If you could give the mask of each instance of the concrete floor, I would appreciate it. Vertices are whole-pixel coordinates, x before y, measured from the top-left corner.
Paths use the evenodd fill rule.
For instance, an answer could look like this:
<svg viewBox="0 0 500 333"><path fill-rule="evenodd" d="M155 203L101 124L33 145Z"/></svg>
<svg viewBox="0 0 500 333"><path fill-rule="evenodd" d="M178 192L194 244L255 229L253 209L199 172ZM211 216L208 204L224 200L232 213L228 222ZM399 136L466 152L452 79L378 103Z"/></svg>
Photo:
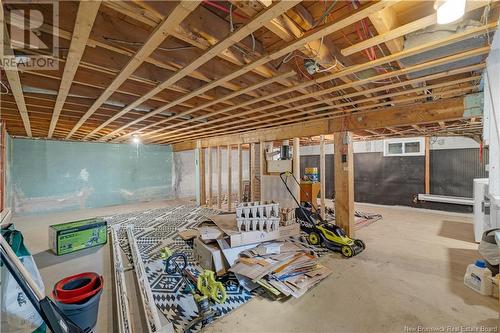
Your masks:
<svg viewBox="0 0 500 333"><path fill-rule="evenodd" d="M333 274L299 299L292 299L282 302L273 302L263 298L256 298L206 328L207 332L417 332L419 327L447 331L453 331L451 327L462 326L491 328L489 332L497 332L499 323L499 303L496 298L481 296L463 285L463 276L466 266L478 258L477 247L473 240L471 215L439 212L400 207L393 207L358 204L356 210L383 214L383 219L360 230L356 235L365 241L368 249L360 255L348 260L342 259L338 254L331 254L322 258L323 263L333 270ZM106 288L101 301L97 332L111 332L115 330L114 324L113 297L109 245L61 257L57 257L47 250L47 225L83 218L180 204L177 200L123 206L111 207L33 217L14 217L15 226L24 232L26 242L38 263L47 290L51 290L54 283L64 276L85 271L95 271L104 275ZM141 324L139 309L135 303L132 311L137 325Z"/></svg>

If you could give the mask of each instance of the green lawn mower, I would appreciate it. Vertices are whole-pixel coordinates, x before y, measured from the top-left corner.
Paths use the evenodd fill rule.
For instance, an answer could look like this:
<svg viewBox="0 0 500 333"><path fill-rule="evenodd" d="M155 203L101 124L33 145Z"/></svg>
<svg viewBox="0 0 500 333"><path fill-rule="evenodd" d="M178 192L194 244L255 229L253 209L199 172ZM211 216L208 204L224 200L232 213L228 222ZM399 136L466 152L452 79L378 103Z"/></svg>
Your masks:
<svg viewBox="0 0 500 333"><path fill-rule="evenodd" d="M359 239L353 239L347 236L344 230L340 227L322 218L318 210L310 203L301 204L290 189L287 183L288 176L291 176L300 188L300 184L293 174L289 172L282 172L280 177L286 188L298 206L295 210L296 217L300 224L302 230L308 234L307 239L310 244L315 245L322 245L331 250L336 252L340 252L344 257L349 258L360 253L365 249L365 245L363 241Z"/></svg>

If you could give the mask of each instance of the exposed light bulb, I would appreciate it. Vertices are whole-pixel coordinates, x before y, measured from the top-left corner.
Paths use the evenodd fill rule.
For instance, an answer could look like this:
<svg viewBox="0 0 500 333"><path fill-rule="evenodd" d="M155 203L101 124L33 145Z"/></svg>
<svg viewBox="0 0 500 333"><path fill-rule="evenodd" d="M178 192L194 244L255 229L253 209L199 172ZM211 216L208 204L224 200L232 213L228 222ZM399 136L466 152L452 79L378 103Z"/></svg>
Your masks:
<svg viewBox="0 0 500 333"><path fill-rule="evenodd" d="M459 19L464 16L465 10L466 0L439 0L435 2L434 8L437 10L437 24L446 24L451 23Z"/></svg>
<svg viewBox="0 0 500 333"><path fill-rule="evenodd" d="M140 137L138 135L134 135L132 138L132 142L136 144L139 144L141 141Z"/></svg>

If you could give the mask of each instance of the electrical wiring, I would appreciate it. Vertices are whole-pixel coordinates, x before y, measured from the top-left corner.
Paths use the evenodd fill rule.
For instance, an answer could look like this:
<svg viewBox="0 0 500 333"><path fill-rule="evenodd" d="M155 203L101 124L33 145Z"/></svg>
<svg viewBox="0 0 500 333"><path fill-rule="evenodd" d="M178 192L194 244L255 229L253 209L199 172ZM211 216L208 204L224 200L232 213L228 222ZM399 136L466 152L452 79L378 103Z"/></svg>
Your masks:
<svg viewBox="0 0 500 333"><path fill-rule="evenodd" d="M145 44L141 42L134 42L122 40L104 36L103 38L106 40L113 42L130 45L141 46ZM158 47L157 50L166 51L168 52L195 48L195 46L190 45L188 46L183 46L170 48Z"/></svg>
<svg viewBox="0 0 500 333"><path fill-rule="evenodd" d="M2 89L1 88L0 95L4 95L9 93L9 89L8 89L7 85L4 84L3 81L0 81L0 85Z"/></svg>

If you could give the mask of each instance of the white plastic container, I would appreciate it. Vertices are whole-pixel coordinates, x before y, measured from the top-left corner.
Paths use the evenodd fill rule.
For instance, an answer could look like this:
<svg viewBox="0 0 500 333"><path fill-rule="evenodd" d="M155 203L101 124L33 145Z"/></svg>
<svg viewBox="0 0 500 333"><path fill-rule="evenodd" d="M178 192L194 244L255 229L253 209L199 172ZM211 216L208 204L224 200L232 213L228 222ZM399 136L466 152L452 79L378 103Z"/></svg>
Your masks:
<svg viewBox="0 0 500 333"><path fill-rule="evenodd" d="M486 267L486 263L482 260L477 260L475 264L468 265L464 278L464 284L470 288L483 295L488 296L492 294L493 283L491 279L492 275L491 271Z"/></svg>

